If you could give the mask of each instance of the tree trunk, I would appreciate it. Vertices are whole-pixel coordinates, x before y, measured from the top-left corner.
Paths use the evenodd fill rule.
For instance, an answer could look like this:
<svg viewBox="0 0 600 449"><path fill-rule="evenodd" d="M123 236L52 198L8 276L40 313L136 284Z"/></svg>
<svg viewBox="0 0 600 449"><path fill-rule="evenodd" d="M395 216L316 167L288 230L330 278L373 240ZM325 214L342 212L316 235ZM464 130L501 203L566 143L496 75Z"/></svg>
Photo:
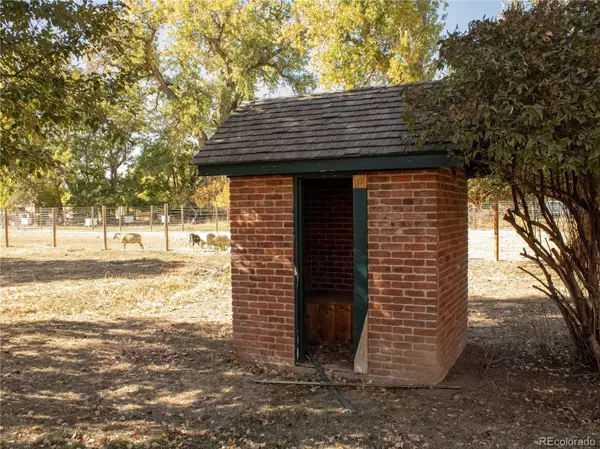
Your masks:
<svg viewBox="0 0 600 449"><path fill-rule="evenodd" d="M543 274L543 278L524 269L542 285L538 288L556 303L564 319L575 347L582 358L592 362L600 372L600 221L599 178L592 174L581 179L572 174L556 171L540 172L526 182L513 183L513 208L508 211L505 218L529 246L531 254L524 250L523 256L536 263Z"/></svg>

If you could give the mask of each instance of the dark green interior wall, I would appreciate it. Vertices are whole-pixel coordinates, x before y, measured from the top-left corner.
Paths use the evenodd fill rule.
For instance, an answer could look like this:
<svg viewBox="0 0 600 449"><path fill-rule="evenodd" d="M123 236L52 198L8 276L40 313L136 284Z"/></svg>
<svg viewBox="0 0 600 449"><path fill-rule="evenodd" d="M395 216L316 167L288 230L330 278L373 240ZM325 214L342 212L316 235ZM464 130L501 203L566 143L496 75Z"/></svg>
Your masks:
<svg viewBox="0 0 600 449"><path fill-rule="evenodd" d="M361 337L368 308L368 235L367 196L367 186L353 189L353 259L354 271L353 281L354 287L354 332L353 339L356 351Z"/></svg>

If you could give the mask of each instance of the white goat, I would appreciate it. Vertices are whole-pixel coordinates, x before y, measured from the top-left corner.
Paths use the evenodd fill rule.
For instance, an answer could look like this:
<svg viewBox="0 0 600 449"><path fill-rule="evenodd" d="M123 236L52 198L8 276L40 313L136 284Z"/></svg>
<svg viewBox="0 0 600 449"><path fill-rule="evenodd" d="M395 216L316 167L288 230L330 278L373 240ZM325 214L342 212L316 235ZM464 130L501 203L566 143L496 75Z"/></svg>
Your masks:
<svg viewBox="0 0 600 449"><path fill-rule="evenodd" d="M135 233L126 233L128 234L115 233L113 239L118 239L123 245L125 251L127 244L139 244L142 249L145 249L142 243L142 235Z"/></svg>

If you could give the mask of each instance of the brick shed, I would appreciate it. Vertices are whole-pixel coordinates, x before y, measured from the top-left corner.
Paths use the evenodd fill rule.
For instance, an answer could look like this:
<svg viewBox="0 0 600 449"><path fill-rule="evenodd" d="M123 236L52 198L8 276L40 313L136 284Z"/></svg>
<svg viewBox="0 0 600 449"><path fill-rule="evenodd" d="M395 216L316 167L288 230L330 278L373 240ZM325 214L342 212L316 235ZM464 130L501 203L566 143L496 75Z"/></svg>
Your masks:
<svg viewBox="0 0 600 449"><path fill-rule="evenodd" d="M194 159L202 176L221 175L230 176L233 325L233 346L239 359L287 367L305 364L307 352L332 369L357 372L380 381L397 380L428 384L442 380L465 346L467 329L467 185L463 161L449 155L447 142L431 142L418 146L418 136L410 132L404 118L401 85L260 101L245 104L221 126Z"/></svg>

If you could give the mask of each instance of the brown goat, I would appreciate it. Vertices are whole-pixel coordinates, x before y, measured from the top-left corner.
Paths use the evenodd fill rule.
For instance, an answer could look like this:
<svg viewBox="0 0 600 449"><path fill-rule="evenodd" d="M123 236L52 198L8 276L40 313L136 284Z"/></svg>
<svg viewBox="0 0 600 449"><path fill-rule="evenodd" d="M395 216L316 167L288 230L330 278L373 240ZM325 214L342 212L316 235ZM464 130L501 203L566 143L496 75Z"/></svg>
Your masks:
<svg viewBox="0 0 600 449"><path fill-rule="evenodd" d="M123 245L125 251L127 244L139 244L142 249L145 249L142 242L142 235L135 233L126 233L128 234L115 233L112 239L118 239Z"/></svg>
<svg viewBox="0 0 600 449"><path fill-rule="evenodd" d="M227 236L223 235L220 235L215 238L213 243L216 248L220 250L225 250L230 247L230 240Z"/></svg>
<svg viewBox="0 0 600 449"><path fill-rule="evenodd" d="M215 246L215 240L217 236L215 234L211 233L208 233L206 237L206 242L208 246L209 249L214 246Z"/></svg>

